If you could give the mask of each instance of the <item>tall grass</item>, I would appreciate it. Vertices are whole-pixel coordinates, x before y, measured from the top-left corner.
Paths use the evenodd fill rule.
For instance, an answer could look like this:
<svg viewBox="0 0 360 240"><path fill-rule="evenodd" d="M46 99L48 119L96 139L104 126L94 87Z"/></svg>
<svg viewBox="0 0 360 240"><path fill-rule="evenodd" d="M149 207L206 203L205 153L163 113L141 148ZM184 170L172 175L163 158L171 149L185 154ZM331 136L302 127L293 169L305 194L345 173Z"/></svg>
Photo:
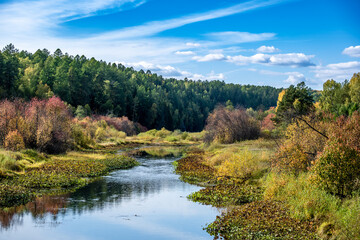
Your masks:
<svg viewBox="0 0 360 240"><path fill-rule="evenodd" d="M341 199L328 193L324 190L311 183L311 174L304 173L297 176L286 174L280 174L270 173L264 182L265 187L264 198L278 200L284 202L288 207L292 216L298 219L315 221L319 225L318 234L321 239L339 239L343 240L352 239L360 239L360 196L347 199Z"/></svg>
<svg viewBox="0 0 360 240"><path fill-rule="evenodd" d="M292 216L299 219L314 220L324 220L333 217L340 205L340 199L313 185L310 179L311 175L307 174L302 174L298 176L284 174L278 175L271 173L267 178L265 183L266 189L264 195L265 199L275 199L286 202L290 209Z"/></svg>

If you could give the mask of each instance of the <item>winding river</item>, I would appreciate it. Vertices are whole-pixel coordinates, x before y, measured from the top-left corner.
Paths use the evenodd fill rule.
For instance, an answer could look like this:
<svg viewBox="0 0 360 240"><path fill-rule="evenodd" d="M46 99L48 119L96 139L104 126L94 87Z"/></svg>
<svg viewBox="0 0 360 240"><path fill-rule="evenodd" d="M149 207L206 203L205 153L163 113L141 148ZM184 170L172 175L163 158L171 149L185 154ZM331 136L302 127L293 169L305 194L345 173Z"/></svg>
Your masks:
<svg viewBox="0 0 360 240"><path fill-rule="evenodd" d="M213 239L202 229L206 224L212 222L219 213L217 209L192 202L185 197L189 194L200 189L199 187L180 181L179 176L174 173L172 162L178 159L174 157L165 158L142 157L137 159L141 165L131 169L115 171L108 175L97 180L73 193L57 196L46 196L28 204L6 211L0 211L0 239L7 240L38 240L42 239L61 240L66 240L135 239L157 240L166 239Z"/></svg>

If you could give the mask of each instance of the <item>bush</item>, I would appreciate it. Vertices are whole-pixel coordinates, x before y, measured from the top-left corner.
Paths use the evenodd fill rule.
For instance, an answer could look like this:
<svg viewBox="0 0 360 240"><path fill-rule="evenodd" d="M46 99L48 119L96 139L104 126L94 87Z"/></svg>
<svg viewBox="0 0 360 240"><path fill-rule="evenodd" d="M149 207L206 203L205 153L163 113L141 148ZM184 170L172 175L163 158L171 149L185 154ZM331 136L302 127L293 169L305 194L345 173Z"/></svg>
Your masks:
<svg viewBox="0 0 360 240"><path fill-rule="evenodd" d="M180 139L174 136L169 136L165 138L166 141L171 142L178 142L179 140Z"/></svg>
<svg viewBox="0 0 360 240"><path fill-rule="evenodd" d="M181 138L182 140L186 140L188 138L189 134L188 132L184 132L181 134Z"/></svg>
<svg viewBox="0 0 360 240"><path fill-rule="evenodd" d="M117 117L101 116L97 116L96 119L99 120L104 121L108 124L107 125L114 127L116 130L124 132L129 136L135 135L140 132L146 131L146 128L137 123L135 123L131 121L126 117Z"/></svg>
<svg viewBox="0 0 360 240"><path fill-rule="evenodd" d="M72 137L74 141L74 145L77 147L86 148L90 148L90 146L95 144L93 140L86 134L84 129L80 126L74 123L72 126Z"/></svg>
<svg viewBox="0 0 360 240"><path fill-rule="evenodd" d="M157 137L164 138L170 135L171 135L172 132L168 130L167 130L164 128L162 128L162 129L156 132L155 136Z"/></svg>
<svg viewBox="0 0 360 240"><path fill-rule="evenodd" d="M254 119L249 116L245 110L238 109L230 110L222 106L215 109L207 118L207 124L205 128L207 132L205 136L204 141L208 143L215 141L222 143L233 143L237 141L247 140L251 139L255 139L259 137L260 133L260 126L258 122Z"/></svg>
<svg viewBox="0 0 360 240"><path fill-rule="evenodd" d="M327 192L341 196L350 196L356 190L360 188L358 182L360 178L360 155L355 149L351 148L343 143L340 139L331 138L325 147L324 151L315 162L315 164L312 170L315 176L314 181L325 189Z"/></svg>
<svg viewBox="0 0 360 240"><path fill-rule="evenodd" d="M99 127L96 129L95 136L96 141L100 142L108 139L113 140L113 141L120 138L122 139L126 137L126 133L122 132L123 131L118 131L112 127L107 127L105 128Z"/></svg>
<svg viewBox="0 0 360 240"><path fill-rule="evenodd" d="M348 146L354 149L360 153L360 140L359 142L360 136L360 113L356 110L351 117L347 117L342 116L338 118L334 125L331 129L332 136L339 139L342 139L343 143Z"/></svg>
<svg viewBox="0 0 360 240"><path fill-rule="evenodd" d="M14 151L18 151L25 148L25 146L23 138L17 130L13 131L10 131L6 137L5 138L4 146L8 149Z"/></svg>
<svg viewBox="0 0 360 240"><path fill-rule="evenodd" d="M26 138L30 148L35 147L44 152L57 154L66 152L71 146L71 117L69 108L66 105L60 98L56 97L49 98L51 99L41 101L34 99L30 102L29 106L26 111L25 119L29 126L29 134Z"/></svg>

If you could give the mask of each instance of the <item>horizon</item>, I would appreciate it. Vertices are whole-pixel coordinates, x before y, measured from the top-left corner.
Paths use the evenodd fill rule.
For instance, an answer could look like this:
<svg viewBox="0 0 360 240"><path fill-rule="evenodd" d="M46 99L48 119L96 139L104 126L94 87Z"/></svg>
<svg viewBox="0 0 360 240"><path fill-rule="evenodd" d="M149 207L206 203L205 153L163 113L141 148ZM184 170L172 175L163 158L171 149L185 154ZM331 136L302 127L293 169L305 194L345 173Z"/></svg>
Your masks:
<svg viewBox="0 0 360 240"><path fill-rule="evenodd" d="M57 48L72 55L84 55L108 62L119 63L137 70L147 70L167 78L202 80L215 80L244 85L265 85L281 88L304 81L312 89L319 90L327 79L333 79L341 82L360 71L360 30L357 25L360 20L356 13L360 3L351 0L341 1L280 0L226 1L186 1L138 0L77 1L74 5L67 0L52 2L42 0L18 1L0 0L0 32L2 36L0 43L3 47L11 42L18 49L34 52L38 49L47 48L52 54Z"/></svg>

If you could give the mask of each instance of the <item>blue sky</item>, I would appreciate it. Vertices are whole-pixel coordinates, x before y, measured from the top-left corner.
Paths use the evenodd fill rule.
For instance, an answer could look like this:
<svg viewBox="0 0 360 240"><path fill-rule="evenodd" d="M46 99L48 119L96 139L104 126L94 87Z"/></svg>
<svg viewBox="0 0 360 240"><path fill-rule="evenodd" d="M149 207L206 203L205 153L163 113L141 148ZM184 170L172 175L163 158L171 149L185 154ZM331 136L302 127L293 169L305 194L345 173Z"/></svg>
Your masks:
<svg viewBox="0 0 360 240"><path fill-rule="evenodd" d="M73 55L77 54L113 62L117 62L139 69L150 70L166 77L212 80L217 79L230 83L265 85L284 87L303 81L313 89L321 89L324 82L330 78L340 81L351 78L352 74L360 71L360 17L358 13L360 1L354 0L254 0L250 1L234 0L102 0L59 0L55 1L43 0L0 0L0 45L4 46L11 42L18 48L33 52L40 48L47 48L52 52L58 48Z"/></svg>

